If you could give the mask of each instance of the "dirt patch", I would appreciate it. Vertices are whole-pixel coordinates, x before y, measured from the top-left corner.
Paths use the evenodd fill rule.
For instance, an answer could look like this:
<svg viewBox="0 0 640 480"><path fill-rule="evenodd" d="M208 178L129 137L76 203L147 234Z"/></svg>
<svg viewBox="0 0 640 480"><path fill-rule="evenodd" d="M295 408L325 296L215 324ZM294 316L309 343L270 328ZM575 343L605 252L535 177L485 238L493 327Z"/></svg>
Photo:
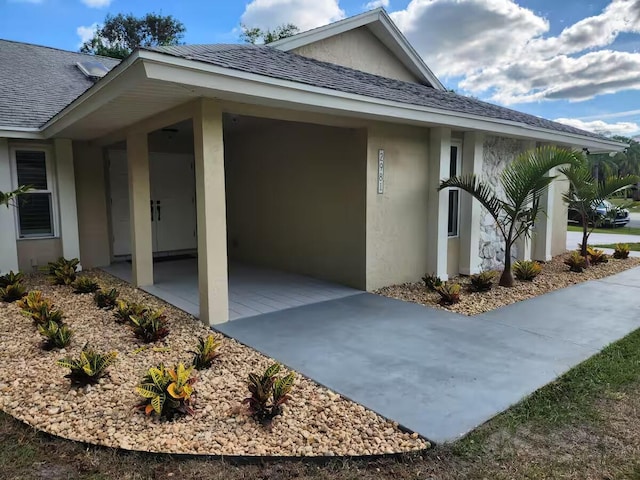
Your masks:
<svg viewBox="0 0 640 480"><path fill-rule="evenodd" d="M162 421L146 416L133 408L141 399L134 390L148 368L160 364L189 363L198 337L203 337L212 332L191 316L102 272L90 272L104 288L119 288L120 297L165 309L171 333L163 342L151 347L162 347L161 352L150 348L139 351L141 346L127 327L116 323L113 313L96 308L91 294L75 295L70 287L51 286L40 274L28 277L26 283L30 290L40 290L65 312L65 321L75 333L71 345L64 351L44 351L40 349L41 338L30 320L21 314L16 304L0 304L0 409L41 430L69 439L106 446L141 451L225 455L317 456L322 455L370 455L421 450L429 444L413 434L400 432L397 425L298 374L293 391L293 398L269 430L257 423L238 407L247 393L246 378L250 372L263 372L273 360L228 338L223 341L222 354L211 369L197 372L195 414L172 421ZM70 354L76 358L86 341L99 351L118 351L117 362L109 368L109 376L96 385L79 389L71 388L64 369L55 365L56 360Z"/></svg>
<svg viewBox="0 0 640 480"><path fill-rule="evenodd" d="M497 277L493 288L487 292L469 292L469 277L457 276L449 280L462 284L461 302L450 306L440 306L438 302L440 298L438 294L427 289L423 282L415 283L408 283L381 288L374 292L380 295L429 306L436 307L467 315L474 315L486 312L572 285L613 275L634 267L640 266L640 258L629 258L625 260L610 259L607 263L592 266L581 273L570 272L563 262L567 255L561 255L554 258L548 262L544 263L542 272L531 282L520 281L516 280L516 285L510 288L497 286Z"/></svg>

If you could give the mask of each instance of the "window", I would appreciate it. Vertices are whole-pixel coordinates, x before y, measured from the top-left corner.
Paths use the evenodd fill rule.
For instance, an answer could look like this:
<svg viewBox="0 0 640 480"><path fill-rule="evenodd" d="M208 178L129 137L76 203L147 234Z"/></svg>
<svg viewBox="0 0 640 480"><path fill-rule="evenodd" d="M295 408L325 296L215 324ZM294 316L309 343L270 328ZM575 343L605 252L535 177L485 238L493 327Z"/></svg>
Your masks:
<svg viewBox="0 0 640 480"><path fill-rule="evenodd" d="M449 198L448 213L448 237L455 237L459 235L459 201L460 193L459 189L451 188L448 191ZM450 151L450 157L449 174L448 178L456 176L461 173L461 149L459 145L452 145Z"/></svg>
<svg viewBox="0 0 640 480"><path fill-rule="evenodd" d="M47 237L54 236L53 194L52 181L50 173L47 151L43 149L24 149L18 148L13 151L14 155L15 176L14 180L15 186L29 185L33 189L17 198L18 231L20 238Z"/></svg>

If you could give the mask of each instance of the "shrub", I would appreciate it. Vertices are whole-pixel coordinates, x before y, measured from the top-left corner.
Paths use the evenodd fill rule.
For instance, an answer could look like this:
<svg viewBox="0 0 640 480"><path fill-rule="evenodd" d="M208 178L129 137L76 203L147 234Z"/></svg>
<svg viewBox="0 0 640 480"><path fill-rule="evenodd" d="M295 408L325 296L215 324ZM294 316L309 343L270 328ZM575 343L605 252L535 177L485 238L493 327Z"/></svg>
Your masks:
<svg viewBox="0 0 640 480"><path fill-rule="evenodd" d="M628 244L624 243L618 243L615 245L615 249L613 254L613 258L618 259L626 259L629 257L630 253L630 249Z"/></svg>
<svg viewBox="0 0 640 480"><path fill-rule="evenodd" d="M23 310L22 313L31 318L37 326L46 326L51 322L62 325L64 313L60 309L56 309L49 303L43 303L39 309L31 310Z"/></svg>
<svg viewBox="0 0 640 480"><path fill-rule="evenodd" d="M79 264L79 260L75 258L67 261L63 256L54 262L49 262L48 267L49 275L53 283L59 285L71 285L76 279L77 265Z"/></svg>
<svg viewBox="0 0 640 480"><path fill-rule="evenodd" d="M146 343L152 343L163 339L169 334L169 330L167 327L167 321L163 310L146 310L140 315L134 315L130 316L131 327L136 337Z"/></svg>
<svg viewBox="0 0 640 480"><path fill-rule="evenodd" d="M73 284L74 289L74 293L82 294L83 293L93 293L99 290L99 286L95 279L87 277L81 277L76 279L76 280Z"/></svg>
<svg viewBox="0 0 640 480"><path fill-rule="evenodd" d="M188 353L194 353L193 366L198 370L202 370L210 367L215 358L220 355L219 347L222 345L221 337L210 335L205 339L199 339L195 350Z"/></svg>
<svg viewBox="0 0 640 480"><path fill-rule="evenodd" d="M440 295L440 299L439 304L444 305L451 305L460 302L460 294L461 288L460 284L452 282L444 282L443 284L435 288L435 291Z"/></svg>
<svg viewBox="0 0 640 480"><path fill-rule="evenodd" d="M43 349L50 350L56 348L64 348L69 344L73 333L66 325L62 325L52 321L45 325L38 325L38 330L41 335L45 337L45 340L43 344Z"/></svg>
<svg viewBox="0 0 640 480"><path fill-rule="evenodd" d="M569 266L570 271L578 273L582 272L586 266L586 262L585 258L581 254L581 253L577 251L572 251L568 258L564 260L564 263Z"/></svg>
<svg viewBox="0 0 640 480"><path fill-rule="evenodd" d="M493 281L498 273L494 271L485 271L478 274L471 275L470 278L471 285L471 290L477 292L485 292L491 290L493 285Z"/></svg>
<svg viewBox="0 0 640 480"><path fill-rule="evenodd" d="M99 308L108 309L112 309L115 307L117 298L120 293L114 288L110 289L112 290L107 291L100 289L94 293L94 300L96 304Z"/></svg>
<svg viewBox="0 0 640 480"><path fill-rule="evenodd" d="M535 278L540 274L542 270L542 266L538 262L529 260L523 261L516 261L513 267L513 270L517 279L523 281L531 281Z"/></svg>
<svg viewBox="0 0 640 480"><path fill-rule="evenodd" d="M28 293L25 297L18 302L18 306L26 313L27 312L38 311L43 308L43 306L50 308L53 306L50 300L44 297L43 293L37 290L33 290Z"/></svg>
<svg viewBox="0 0 640 480"><path fill-rule="evenodd" d="M116 321L119 323L126 323L131 321L130 318L132 316L140 316L149 310L149 307L138 303L130 302L126 300L118 300L114 313L116 317Z"/></svg>
<svg viewBox="0 0 640 480"><path fill-rule="evenodd" d="M608 262L608 257L603 250L598 249L587 245L587 253L589 257L589 260L592 265L595 265Z"/></svg>
<svg viewBox="0 0 640 480"><path fill-rule="evenodd" d="M186 368L182 363L171 369L167 369L162 364L157 367L150 368L140 384L135 388L138 394L145 398L136 408L143 409L146 415L155 414L160 417L170 418L177 414L193 414L192 404L193 386L196 380L192 375L193 367Z"/></svg>
<svg viewBox="0 0 640 480"><path fill-rule="evenodd" d="M0 288L0 298L2 301L10 303L22 299L26 294L26 288L22 285L23 284L19 282L14 284L10 284L5 287Z"/></svg>
<svg viewBox="0 0 640 480"><path fill-rule="evenodd" d="M292 373L280 378L276 378L281 368L281 364L275 363L266 369L262 376L252 373L249 374L248 383L248 388L251 396L244 399L242 402L248 405L248 413L262 423L269 423L276 416L282 413L282 407L290 398L290 394L296 376Z"/></svg>
<svg viewBox="0 0 640 480"><path fill-rule="evenodd" d="M65 377L70 379L73 384L84 385L95 383L106 374L106 370L114 361L118 352L110 352L105 354L101 354L95 351L85 344L79 358L75 359L67 357L57 361L58 366L69 368L71 371Z"/></svg>
<svg viewBox="0 0 640 480"><path fill-rule="evenodd" d="M422 280L425 284L426 288L432 291L435 291L437 287L441 286L443 283L439 276L438 276L434 274L425 274L422 278Z"/></svg>
<svg viewBox="0 0 640 480"><path fill-rule="evenodd" d="M10 285L14 285L22 282L23 276L21 272L15 273L12 271L4 275L0 276L0 288L5 288Z"/></svg>

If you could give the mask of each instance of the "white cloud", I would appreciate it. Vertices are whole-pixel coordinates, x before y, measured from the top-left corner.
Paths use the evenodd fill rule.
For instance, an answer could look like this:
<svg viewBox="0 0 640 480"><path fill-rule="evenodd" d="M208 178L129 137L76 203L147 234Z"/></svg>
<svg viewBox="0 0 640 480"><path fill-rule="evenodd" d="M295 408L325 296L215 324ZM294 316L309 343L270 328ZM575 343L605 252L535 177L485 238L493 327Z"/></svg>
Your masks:
<svg viewBox="0 0 640 480"><path fill-rule="evenodd" d="M81 26L77 27L76 31L79 37L80 37L80 41L79 46L93 38L94 34L97 30L99 26L98 23L93 23L92 25L86 26Z"/></svg>
<svg viewBox="0 0 640 480"><path fill-rule="evenodd" d="M241 19L242 24L252 27L258 27L264 29L272 29L280 25L291 23L297 26L302 31L321 26L345 17L345 12L339 7L338 0L252 0L246 7Z"/></svg>
<svg viewBox="0 0 640 480"><path fill-rule="evenodd" d="M490 96L491 100L506 104L558 99L580 101L604 94L640 89L640 78L634 78L633 72L640 72L640 53L629 53L605 49L622 33L640 33L640 0L614 0L600 13L569 25L557 36L545 36L549 31L549 22L539 15L516 4L515 0L411 0L406 9L392 13L393 19L437 74L446 77L462 77L458 87L477 96Z"/></svg>
<svg viewBox="0 0 640 480"><path fill-rule="evenodd" d="M81 0L85 5L91 8L100 8L107 7L111 4L112 0Z"/></svg>
<svg viewBox="0 0 640 480"><path fill-rule="evenodd" d="M607 123L601 120L585 121L577 119L563 118L558 118L555 121L578 128L607 136L617 135L628 136L640 132L640 125L633 122L627 122Z"/></svg>
<svg viewBox="0 0 640 480"><path fill-rule="evenodd" d="M389 0L374 0L365 4L364 7L365 10L370 10L381 7L387 8L389 5Z"/></svg>

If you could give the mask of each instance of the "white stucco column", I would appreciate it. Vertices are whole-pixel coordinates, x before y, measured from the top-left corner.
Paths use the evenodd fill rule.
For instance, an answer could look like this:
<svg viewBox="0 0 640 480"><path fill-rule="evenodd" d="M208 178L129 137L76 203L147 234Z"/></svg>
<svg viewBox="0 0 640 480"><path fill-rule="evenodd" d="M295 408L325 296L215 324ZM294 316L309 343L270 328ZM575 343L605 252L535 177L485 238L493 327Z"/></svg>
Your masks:
<svg viewBox="0 0 640 480"><path fill-rule="evenodd" d="M15 210L13 206L7 207L0 204L0 273L3 274L12 270L18 272L18 262L16 236ZM11 179L11 166L8 142L7 138L0 138L0 191L5 192L12 191L13 187Z"/></svg>
<svg viewBox="0 0 640 480"><path fill-rule="evenodd" d="M556 180L549 185L546 191L542 196L540 203L540 208L542 212L538 215L533 232L533 250L532 255L533 259L541 261L548 261L552 259L552 239L554 215L554 202L563 200L560 198L556 198L555 185ZM552 169L547 176L556 176L558 173L556 169Z"/></svg>
<svg viewBox="0 0 640 480"><path fill-rule="evenodd" d="M198 248L198 271L200 320L204 323L210 325L222 323L228 321L228 275L225 186L222 110L214 100L202 99L196 105L193 120L197 214Z"/></svg>
<svg viewBox="0 0 640 480"><path fill-rule="evenodd" d="M480 243L481 204L470 195L461 192L460 197L460 252L459 269L461 274L469 275L481 272ZM462 150L462 175L474 174L479 177L482 173L484 133L479 132L465 132Z"/></svg>
<svg viewBox="0 0 640 480"><path fill-rule="evenodd" d="M448 257L448 190L438 191L440 181L448 178L450 163L451 135L451 129L443 127L432 127L430 131L429 160L428 180L429 184L428 203L428 212L429 229L427 238L429 242L425 246L428 253L428 273L436 274L443 280L448 279L447 265Z"/></svg>
<svg viewBox="0 0 640 480"><path fill-rule="evenodd" d="M72 141L68 139L56 138L54 142L56 173L58 204L59 202L60 233L62 249L62 255L67 259L80 258L79 234L76 195L75 178L73 158L73 150ZM80 271L82 267L80 263L77 267Z"/></svg>
<svg viewBox="0 0 640 480"><path fill-rule="evenodd" d="M150 188L148 142L147 133L130 133L127 137L127 152L129 195L130 225L132 264L132 283L137 286L153 285L153 266L152 233L150 198Z"/></svg>
<svg viewBox="0 0 640 480"><path fill-rule="evenodd" d="M517 240L515 245L516 249L516 259L519 261L527 261L532 259L533 247L533 237L535 234L535 229L533 229L529 238L522 236ZM523 141L522 146L523 152L534 150L536 147L536 141ZM540 215L538 219L542 219L544 215Z"/></svg>

